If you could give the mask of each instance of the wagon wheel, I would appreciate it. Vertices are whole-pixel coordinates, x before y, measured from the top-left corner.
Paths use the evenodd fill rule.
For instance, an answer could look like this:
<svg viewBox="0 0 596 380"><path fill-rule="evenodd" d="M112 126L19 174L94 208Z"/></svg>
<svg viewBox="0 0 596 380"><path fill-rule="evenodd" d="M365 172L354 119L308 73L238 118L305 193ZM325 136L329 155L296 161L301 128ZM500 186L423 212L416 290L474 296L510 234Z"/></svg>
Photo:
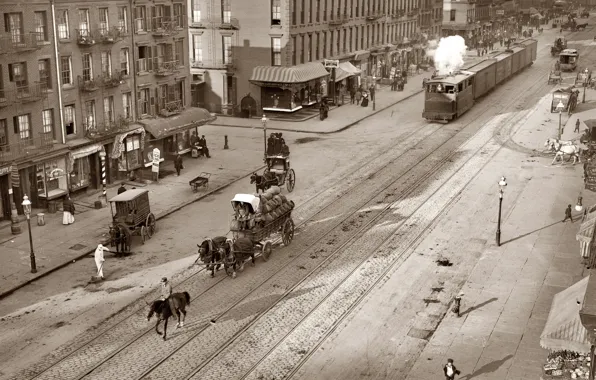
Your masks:
<svg viewBox="0 0 596 380"><path fill-rule="evenodd" d="M288 191L288 192L292 192L294 188L296 179L295 172L293 169L290 169L287 174L287 182L286 187Z"/></svg>
<svg viewBox="0 0 596 380"><path fill-rule="evenodd" d="M150 238L155 234L156 230L156 219L153 213L149 213L146 219L145 226L146 226L148 230L149 238Z"/></svg>
<svg viewBox="0 0 596 380"><path fill-rule="evenodd" d="M266 241L262 246L262 256L264 261L268 261L269 258L272 252L272 245L271 241Z"/></svg>
<svg viewBox="0 0 596 380"><path fill-rule="evenodd" d="M144 227L146 226L141 226L140 231L140 235L142 240L142 244L145 244L145 241L149 239L149 233L148 228Z"/></svg>
<svg viewBox="0 0 596 380"><path fill-rule="evenodd" d="M282 241L284 245L285 246L289 246L293 239L294 235L294 223L292 219L288 218L284 224L282 232Z"/></svg>

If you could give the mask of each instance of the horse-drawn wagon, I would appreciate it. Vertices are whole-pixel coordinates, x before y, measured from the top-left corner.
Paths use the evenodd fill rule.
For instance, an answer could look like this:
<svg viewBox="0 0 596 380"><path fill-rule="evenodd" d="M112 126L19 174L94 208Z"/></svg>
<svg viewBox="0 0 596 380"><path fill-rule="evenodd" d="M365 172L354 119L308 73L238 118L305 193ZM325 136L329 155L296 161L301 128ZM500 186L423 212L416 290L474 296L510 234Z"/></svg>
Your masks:
<svg viewBox="0 0 596 380"><path fill-rule="evenodd" d="M561 72L560 70L553 69L550 73L548 79L548 84L558 84L562 83L562 79Z"/></svg>
<svg viewBox="0 0 596 380"><path fill-rule="evenodd" d="M592 80L592 75L591 77L592 71L587 68L584 70L577 73L575 80L575 86L589 86Z"/></svg>
<svg viewBox="0 0 596 380"><path fill-rule="evenodd" d="M562 50L567 49L567 42L565 38L560 37L555 40L553 45L551 48L551 56L556 57Z"/></svg>
<svg viewBox="0 0 596 380"><path fill-rule="evenodd" d="M261 191L265 191L273 186L277 186L281 187L285 185L288 192L292 192L295 186L296 178L295 172L290 166L290 154L289 149L282 138L281 133L273 134L268 140L265 161L267 166L262 175L255 173L251 176L251 184L255 184L257 192Z"/></svg>
<svg viewBox="0 0 596 380"><path fill-rule="evenodd" d="M138 235L142 238L142 243L151 238L156 231L156 219L150 208L148 190L142 189L130 189L110 199L110 208L112 216L112 222L109 228L110 238L110 245L116 247L118 252L130 252L132 235Z"/></svg>
<svg viewBox="0 0 596 380"><path fill-rule="evenodd" d="M574 89L574 85L569 87L565 88L554 91L551 103L551 113L558 112L558 111L572 113L577 105L579 94L579 90ZM559 110L558 107L560 102L563 106L563 109Z"/></svg>
<svg viewBox="0 0 596 380"><path fill-rule="evenodd" d="M559 60L560 66L562 71L573 71L576 69L579 58L579 52L575 49L563 49L559 55Z"/></svg>

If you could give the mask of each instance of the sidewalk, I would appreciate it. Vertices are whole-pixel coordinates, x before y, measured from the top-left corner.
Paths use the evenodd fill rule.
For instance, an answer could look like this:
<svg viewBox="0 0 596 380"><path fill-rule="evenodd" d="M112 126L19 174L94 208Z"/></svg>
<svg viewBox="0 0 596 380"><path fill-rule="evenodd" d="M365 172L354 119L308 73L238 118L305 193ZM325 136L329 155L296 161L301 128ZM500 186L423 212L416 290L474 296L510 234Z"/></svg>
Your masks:
<svg viewBox="0 0 596 380"><path fill-rule="evenodd" d="M97 244L106 240L108 227L111 220L110 208L106 207L98 210L83 205L87 204L92 205L100 193L88 197L75 200L76 208L75 223L68 226L62 225L62 212L51 214L45 213L45 226L37 226L35 214L31 221L33 241L38 273L34 274L30 273L29 253L30 249L26 222L21 222L22 233L18 235L11 235L11 228L0 228L0 247L2 264L0 268L0 298L9 292L53 271L93 252ZM160 179L160 182L137 187L149 190L151 210L158 220L157 232L159 235L159 219L183 207L223 188L228 186L259 168L262 161L262 141L250 140L240 142L236 139L229 150L223 150L219 140L223 140L223 136L215 136L210 132L213 141L210 145L212 158L191 159L187 154L184 159L184 167L180 177L172 174ZM187 182L202 172L212 173L208 189L193 193ZM112 186L107 193L108 199L116 195L117 186ZM166 165L161 167L162 172L174 173L174 169ZM132 249L134 253L135 244L141 243L135 239Z"/></svg>

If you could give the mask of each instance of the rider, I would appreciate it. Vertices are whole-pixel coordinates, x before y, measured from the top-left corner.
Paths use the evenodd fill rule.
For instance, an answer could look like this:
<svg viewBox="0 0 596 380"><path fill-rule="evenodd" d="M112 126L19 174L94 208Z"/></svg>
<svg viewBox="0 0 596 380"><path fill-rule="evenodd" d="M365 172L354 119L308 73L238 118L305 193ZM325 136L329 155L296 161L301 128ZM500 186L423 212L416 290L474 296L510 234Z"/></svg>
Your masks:
<svg viewBox="0 0 596 380"><path fill-rule="evenodd" d="M169 297L171 296L172 292L172 288L166 277L161 278L161 300L164 301Z"/></svg>

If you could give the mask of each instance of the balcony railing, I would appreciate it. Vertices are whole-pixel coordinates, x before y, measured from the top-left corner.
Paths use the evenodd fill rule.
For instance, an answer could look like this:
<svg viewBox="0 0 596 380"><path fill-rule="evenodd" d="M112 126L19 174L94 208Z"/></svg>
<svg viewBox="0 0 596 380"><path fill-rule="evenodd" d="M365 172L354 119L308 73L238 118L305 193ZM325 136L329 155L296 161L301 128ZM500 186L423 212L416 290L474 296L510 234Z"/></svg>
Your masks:
<svg viewBox="0 0 596 380"><path fill-rule="evenodd" d="M369 21L373 21L378 19L384 16L384 15L385 14L378 10L374 10L376 11L371 11L366 13L366 20Z"/></svg>
<svg viewBox="0 0 596 380"><path fill-rule="evenodd" d="M115 43L123 39L124 34L121 29L123 29L120 27L112 27L108 29L99 29L99 39L102 43L106 44L110 44Z"/></svg>
<svg viewBox="0 0 596 380"><path fill-rule="evenodd" d="M95 91L100 87L100 83L99 78L83 78L82 76L78 76L78 86L81 91L86 92L91 92Z"/></svg>
<svg viewBox="0 0 596 380"><path fill-rule="evenodd" d="M39 49L43 46L42 33L31 32L30 33L18 34L11 34L5 33L0 36L0 54L23 53L23 52L32 51Z"/></svg>
<svg viewBox="0 0 596 380"><path fill-rule="evenodd" d="M163 17L155 17L151 19L151 29L154 36L160 37L173 35L177 33L181 30L182 26L179 18L173 17L161 16Z"/></svg>
<svg viewBox="0 0 596 380"><path fill-rule="evenodd" d="M173 74L178 71L178 61L176 60L168 61L164 61L157 57L154 61L154 74L157 76L168 76Z"/></svg>
<svg viewBox="0 0 596 380"><path fill-rule="evenodd" d="M158 102L159 108L158 113L160 116L167 117L177 114L181 113L183 111L183 107L182 100L166 100L159 97Z"/></svg>
<svg viewBox="0 0 596 380"><path fill-rule="evenodd" d="M114 88L119 86L124 83L124 81L128 77L120 72L122 71L115 71L112 73L107 75L105 74L100 77L99 80L101 84L104 88Z"/></svg>
<svg viewBox="0 0 596 380"><path fill-rule="evenodd" d="M5 145L0 145L0 162L10 162L24 157L33 156L52 149L54 143L52 133L40 133L38 137L22 140L17 143Z"/></svg>
<svg viewBox="0 0 596 380"><path fill-rule="evenodd" d="M12 97L11 94L6 94L15 102L25 103L38 101L46 97L47 97L47 88L45 83L36 82L32 84L16 86L16 88L10 92L12 92Z"/></svg>
<svg viewBox="0 0 596 380"><path fill-rule="evenodd" d="M238 30L240 27L239 20L236 18L230 18L228 19L223 19L219 25L220 29L233 30Z"/></svg>
<svg viewBox="0 0 596 380"><path fill-rule="evenodd" d="M91 46L95 44L96 44L98 35L89 29L75 29L76 34L77 38L77 44L81 45L82 46Z"/></svg>
<svg viewBox="0 0 596 380"><path fill-rule="evenodd" d="M232 70L236 67L234 58L231 56L224 60L222 59L211 60L195 61L191 62L192 68L213 69L221 69Z"/></svg>
<svg viewBox="0 0 596 380"><path fill-rule="evenodd" d="M111 122L97 123L93 126L87 126L87 122L83 122L83 126L85 129L85 133L86 137L92 139L99 138L103 138L109 135L116 134L126 129L126 128L131 122L121 116L119 116L115 121Z"/></svg>

